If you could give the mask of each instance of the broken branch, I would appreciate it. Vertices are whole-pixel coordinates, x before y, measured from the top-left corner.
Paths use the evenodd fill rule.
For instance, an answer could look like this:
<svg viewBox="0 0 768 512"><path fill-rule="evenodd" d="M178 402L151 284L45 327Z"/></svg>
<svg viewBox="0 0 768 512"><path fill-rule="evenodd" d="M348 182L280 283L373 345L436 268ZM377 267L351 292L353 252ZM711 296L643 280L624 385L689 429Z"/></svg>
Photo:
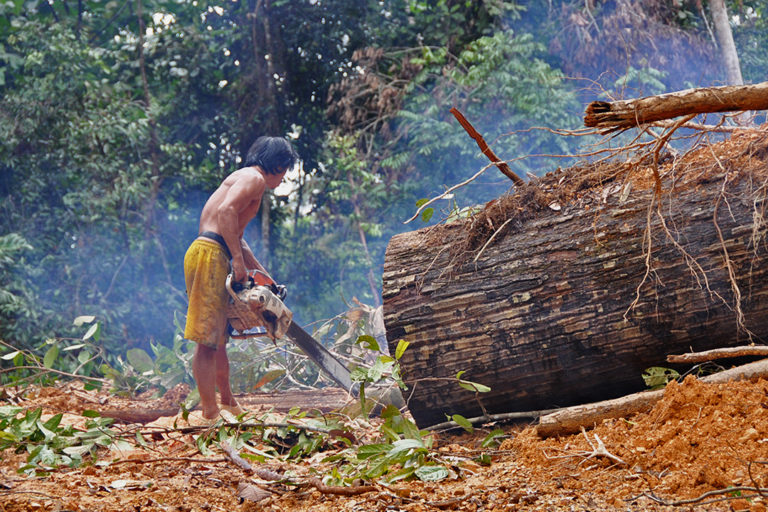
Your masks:
<svg viewBox="0 0 768 512"><path fill-rule="evenodd" d="M264 480L273 481L285 481L286 479L278 473L268 470L254 467L240 456L232 446L225 442L221 442L220 447L232 462L245 471L251 473ZM369 485L363 485L350 487L336 486L328 486L322 483L321 479L314 477L306 479L306 484L314 487L320 492L324 494L330 494L350 496L379 490L375 486Z"/></svg>
<svg viewBox="0 0 768 512"><path fill-rule="evenodd" d="M700 114L733 111L768 110L768 81L759 84L740 86L727 86L692 89L642 98L609 102L601 101L594 101L587 106L584 119L585 126L602 129L604 133L627 129L645 124L689 114Z"/></svg>
<svg viewBox="0 0 768 512"><path fill-rule="evenodd" d="M768 356L768 346L762 345L750 346L722 348L699 352L674 355L667 355L666 361L672 363L697 363L710 361L725 358L749 356Z"/></svg>
<svg viewBox="0 0 768 512"><path fill-rule="evenodd" d="M524 180L518 176L511 170L506 162L500 160L490 147L487 144L484 139L475 129L472 125L462 114L459 110L453 107L450 111L469 135L473 138L484 155L488 157L490 161L496 165L501 172L513 181L516 186L520 186L524 184Z"/></svg>

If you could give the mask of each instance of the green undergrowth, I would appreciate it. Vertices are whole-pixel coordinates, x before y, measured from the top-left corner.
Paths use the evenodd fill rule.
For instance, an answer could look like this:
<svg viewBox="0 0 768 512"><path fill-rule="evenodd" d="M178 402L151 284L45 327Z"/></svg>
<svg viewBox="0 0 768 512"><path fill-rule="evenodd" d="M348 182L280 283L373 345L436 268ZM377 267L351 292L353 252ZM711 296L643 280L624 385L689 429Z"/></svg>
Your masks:
<svg viewBox="0 0 768 512"><path fill-rule="evenodd" d="M373 390L400 388L403 392L407 389L401 378L399 362L409 344L401 340L392 356L383 352L373 336L362 334L353 343L355 349L365 353L367 362L352 368L352 379L359 384L359 404L338 413L329 414L293 409L277 422L275 417L244 415L229 423L221 421L209 428L172 427L192 434L199 452L206 456L218 450L224 442L243 458L257 462L280 461L288 463L312 462L311 469L326 485L349 486L360 481L392 482L410 479L436 481L455 476L457 469L434 449L436 438L433 432L419 428L406 412L393 405L378 405ZM111 387L112 393L129 396L148 389L157 389L159 394L178 383L188 380L190 360L179 336L171 348L152 346L154 357L141 350L129 350L125 358L108 361L98 353L99 325L93 317L79 317L75 323L86 331L82 338L47 340L41 356L28 351L12 350L6 345L2 360L13 365L5 373L6 384L25 384L52 385L61 378L83 378L87 388ZM110 447L150 448L153 438L151 429L139 426L115 428L111 419L100 417L96 411L84 411L84 428L62 424L62 413L45 418L42 409L26 409L12 405L0 406L0 459L12 452L27 455L17 471L32 476L43 476L62 467L79 467L85 465L110 465L113 456ZM486 386L463 379L461 371L455 378L457 387L480 393L490 391ZM495 430L484 439L483 446L492 450L504 437L502 430ZM447 417L457 426L473 433L473 425L459 414ZM188 415L196 396L193 392L182 405L182 416ZM490 463L489 454L479 454L476 462Z"/></svg>

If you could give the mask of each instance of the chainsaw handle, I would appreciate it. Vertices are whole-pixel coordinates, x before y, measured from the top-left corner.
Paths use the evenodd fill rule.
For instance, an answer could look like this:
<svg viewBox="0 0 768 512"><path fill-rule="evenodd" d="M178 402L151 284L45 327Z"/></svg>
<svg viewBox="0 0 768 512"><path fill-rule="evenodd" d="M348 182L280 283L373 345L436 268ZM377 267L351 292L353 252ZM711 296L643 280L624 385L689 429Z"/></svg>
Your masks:
<svg viewBox="0 0 768 512"><path fill-rule="evenodd" d="M248 278L254 282L254 284L268 287L272 285L276 285L276 283L270 275L264 271L257 269L253 269L247 271Z"/></svg>
<svg viewBox="0 0 768 512"><path fill-rule="evenodd" d="M236 290L234 290L234 287L239 287L239 291L243 289L245 285L241 283L234 281L233 273L228 274L226 279L225 284L226 289L233 300L238 302L242 302L238 296Z"/></svg>

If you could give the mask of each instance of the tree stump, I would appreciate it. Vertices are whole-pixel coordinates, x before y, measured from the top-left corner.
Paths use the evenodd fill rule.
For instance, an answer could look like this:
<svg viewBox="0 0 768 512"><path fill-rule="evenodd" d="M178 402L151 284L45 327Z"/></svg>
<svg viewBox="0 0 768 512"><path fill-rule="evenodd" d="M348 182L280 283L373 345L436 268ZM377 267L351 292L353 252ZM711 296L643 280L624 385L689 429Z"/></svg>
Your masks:
<svg viewBox="0 0 768 512"><path fill-rule="evenodd" d="M574 194L569 204L550 204L539 198L532 214L510 223L499 233L500 222L472 220L428 228L393 236L386 251L383 279L384 318L391 354L400 338L411 343L401 359L402 375L410 390L404 392L410 411L421 428L441 422L454 413L469 417L487 414L546 409L609 399L645 389L642 371L651 366L665 366L665 355L745 344L749 331L756 342L768 340L768 282L766 202L768 141L763 131L739 145L731 141L700 151L664 170L664 192L656 197L649 179L642 191L640 181L609 173L589 190ZM570 170L515 191L523 197L539 197L525 188L555 189L584 170ZM476 244L469 253L457 251L480 224L493 223L492 244ZM464 370L463 379L490 386L489 393L474 393L461 388L455 377Z"/></svg>

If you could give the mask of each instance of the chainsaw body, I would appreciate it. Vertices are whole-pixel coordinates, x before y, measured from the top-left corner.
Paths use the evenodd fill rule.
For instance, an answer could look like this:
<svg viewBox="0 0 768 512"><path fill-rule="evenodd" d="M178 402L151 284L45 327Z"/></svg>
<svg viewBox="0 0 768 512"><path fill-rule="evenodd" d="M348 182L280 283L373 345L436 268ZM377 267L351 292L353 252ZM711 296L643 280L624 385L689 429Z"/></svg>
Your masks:
<svg viewBox="0 0 768 512"><path fill-rule="evenodd" d="M246 284L234 283L231 273L226 280L226 288L230 295L230 302L228 308L228 319L231 326L241 333L255 327L263 327L266 331L266 335L275 340L282 338L292 323L292 313L273 290L274 285L258 284L251 275Z"/></svg>

